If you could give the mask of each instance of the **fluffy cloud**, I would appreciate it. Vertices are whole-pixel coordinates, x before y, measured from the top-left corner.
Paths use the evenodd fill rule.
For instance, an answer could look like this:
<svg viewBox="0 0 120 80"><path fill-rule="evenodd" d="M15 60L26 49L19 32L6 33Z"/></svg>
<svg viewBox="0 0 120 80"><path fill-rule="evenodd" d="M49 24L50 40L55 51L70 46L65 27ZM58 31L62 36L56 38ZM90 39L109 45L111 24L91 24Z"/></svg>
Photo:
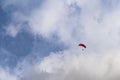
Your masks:
<svg viewBox="0 0 120 80"><path fill-rule="evenodd" d="M15 73L17 74L12 75L9 71L8 69L3 70L2 68L1 72L1 76L0 78L3 80L7 80L9 77L9 80L45 80L64 80L68 79L73 80L93 80L119 80L120 78L119 76L120 72L120 61L119 59L120 55L119 53L120 51L116 49L116 50L107 51L98 53L97 54L92 52L87 53L89 52L81 51L81 49L75 49L77 48L73 49L72 49L59 52L55 53L51 53L49 56L45 57L41 60L36 61L33 65L29 64L28 64L27 60L26 60L21 63L23 65L19 65L16 68Z"/></svg>
<svg viewBox="0 0 120 80"><path fill-rule="evenodd" d="M119 59L120 55L119 54L119 50L116 50L104 52L96 54L92 53L87 54L87 53L82 52L82 55L80 50L75 51L77 50L75 49L70 49L72 50L68 50L61 52L57 53L52 53L50 56L46 57L41 61L35 65L33 66L28 66L30 67L24 70L26 71L23 71L24 75L22 76L22 80L55 80L67 80L65 79L74 80L107 80L118 80L120 79L119 74L120 68L120 63Z"/></svg>
<svg viewBox="0 0 120 80"><path fill-rule="evenodd" d="M7 79L12 80L18 80L16 75L12 74L9 69L5 68L5 69L1 67L0 68L0 80L9 80Z"/></svg>

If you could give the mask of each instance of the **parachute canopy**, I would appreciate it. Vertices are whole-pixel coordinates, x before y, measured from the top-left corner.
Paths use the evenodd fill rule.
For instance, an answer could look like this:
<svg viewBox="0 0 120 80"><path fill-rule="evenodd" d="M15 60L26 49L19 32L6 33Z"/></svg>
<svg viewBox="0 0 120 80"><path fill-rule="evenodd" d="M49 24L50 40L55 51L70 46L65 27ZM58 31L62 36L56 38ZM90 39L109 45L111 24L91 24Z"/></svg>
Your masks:
<svg viewBox="0 0 120 80"><path fill-rule="evenodd" d="M77 46L82 46L82 47L86 48L86 45L81 43Z"/></svg>

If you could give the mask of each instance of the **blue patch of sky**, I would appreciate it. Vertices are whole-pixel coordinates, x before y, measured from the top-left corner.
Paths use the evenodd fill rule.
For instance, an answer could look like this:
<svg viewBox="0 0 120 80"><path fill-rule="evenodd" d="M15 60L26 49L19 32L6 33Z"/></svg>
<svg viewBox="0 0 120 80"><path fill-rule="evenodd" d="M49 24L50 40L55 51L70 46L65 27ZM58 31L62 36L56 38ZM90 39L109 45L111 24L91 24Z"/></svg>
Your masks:
<svg viewBox="0 0 120 80"><path fill-rule="evenodd" d="M1 4L0 6L0 34L4 32L3 27L7 24L9 23L10 17L8 13L2 9Z"/></svg>
<svg viewBox="0 0 120 80"><path fill-rule="evenodd" d="M6 21L7 22L9 17L7 13L0 7L0 27L2 27L5 23L6 25Z"/></svg>
<svg viewBox="0 0 120 80"><path fill-rule="evenodd" d="M70 5L69 8L70 12L70 16L76 15L80 15L81 10L80 6L79 6L75 3L74 3Z"/></svg>
<svg viewBox="0 0 120 80"><path fill-rule="evenodd" d="M23 14L27 16L29 16L30 13L31 15L32 10L35 10L36 8L40 8L40 7L45 0L33 0L35 1L28 0L28 2L23 3L22 0L20 4L20 1L16 1L16 3L11 4L7 5L4 9L10 14L15 13L13 12L18 12Z"/></svg>
<svg viewBox="0 0 120 80"><path fill-rule="evenodd" d="M2 44L4 43L2 41L4 41L3 37L4 37L4 33L5 33L4 27L6 24L8 24L9 21L10 19L10 17L7 12L3 10L1 5L1 1L0 1L0 66L3 66L7 64L9 65L11 62L14 62L15 57L14 60L11 55L8 54L8 52L5 49L2 48ZM9 63L9 64L8 64Z"/></svg>
<svg viewBox="0 0 120 80"><path fill-rule="evenodd" d="M25 32L22 32L18 34L15 38L8 36L4 36L1 40L2 43L1 46L2 47L6 49L12 53L13 54L20 57L25 56L30 53L30 51L32 48L32 44L33 40L32 36Z"/></svg>
<svg viewBox="0 0 120 80"><path fill-rule="evenodd" d="M9 60L7 65L12 66L12 67L16 65L19 60L31 54L35 55L38 54L40 58L43 57L47 56L51 53L49 52L55 52L63 50L65 48L62 44L58 43L58 39L57 41L56 37L52 37L54 38L50 40L54 40L52 41L47 40L39 36L37 37L38 36L34 36L29 33L25 31L21 31L23 32L18 33L16 37L12 37L8 35L3 35L5 36L0 37L0 49L4 49L5 50L11 55L8 55L12 57L9 57L5 55L7 54L2 52L4 51L2 51L0 54L3 56L0 56L1 60L4 56L4 58L6 57L6 59L8 58ZM5 60L2 61L6 63Z"/></svg>
<svg viewBox="0 0 120 80"><path fill-rule="evenodd" d="M118 6L119 4L120 6L120 0L101 0L101 4L104 9L112 11L110 10L112 10Z"/></svg>
<svg viewBox="0 0 120 80"><path fill-rule="evenodd" d="M0 48L0 66L5 67L6 66L13 67L11 68L15 67L15 65L17 62L17 57L13 55L9 52L6 50L2 48Z"/></svg>
<svg viewBox="0 0 120 80"><path fill-rule="evenodd" d="M45 39L39 36L36 36L34 40L35 40L34 43L33 53L36 54L37 54L41 57L43 57L47 56L52 52L56 52L61 51L65 49L66 49L65 44L64 46L62 42L59 42L59 38L55 35L54 36L53 34L52 39L48 40L49 39Z"/></svg>
<svg viewBox="0 0 120 80"><path fill-rule="evenodd" d="M10 55L8 56L15 56L11 58L8 58L9 59L9 63L6 65L13 66L17 63L17 60L18 61L22 58L23 58L28 55L29 55L32 49L33 45L32 41L33 43L33 37L29 34L25 32L22 32L20 33L15 37L14 38L10 36L7 35L5 36L0 37L0 48L6 50ZM5 56L7 55L3 53L2 54L3 50L0 54L4 55ZM0 56L0 58L3 58L3 56ZM5 58L7 59L7 57ZM13 61L14 59L15 61Z"/></svg>

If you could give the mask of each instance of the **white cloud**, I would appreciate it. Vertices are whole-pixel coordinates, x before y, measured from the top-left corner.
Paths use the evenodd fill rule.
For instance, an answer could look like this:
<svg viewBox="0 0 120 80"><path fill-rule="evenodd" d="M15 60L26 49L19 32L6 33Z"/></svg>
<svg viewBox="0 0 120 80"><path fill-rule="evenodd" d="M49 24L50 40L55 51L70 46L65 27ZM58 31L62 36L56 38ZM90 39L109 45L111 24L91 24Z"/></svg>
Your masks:
<svg viewBox="0 0 120 80"><path fill-rule="evenodd" d="M15 37L17 34L19 30L19 28L12 26L14 25L9 25L8 29L7 27L6 30L6 35L11 35L9 36Z"/></svg>
<svg viewBox="0 0 120 80"><path fill-rule="evenodd" d="M17 0L13 0L9 1L10 0L4 0L2 3L2 8L5 9L11 6L12 5L16 6L17 7L24 7L28 6L28 5L30 1L31 0L19 0L21 1Z"/></svg>
<svg viewBox="0 0 120 80"><path fill-rule="evenodd" d="M57 1L53 0L55 1L50 2L52 1L48 1L41 7L43 8L39 8L32 13L29 21L30 22L30 26L33 33L34 31L35 35L36 33L44 36L50 36L50 34L54 32L58 29L59 29L58 26L60 24L59 22L62 17L63 17L64 9L65 11L64 7L65 9L63 2L61 1Z"/></svg>
<svg viewBox="0 0 120 80"><path fill-rule="evenodd" d="M17 77L17 76L13 75L15 74L10 73L9 69L5 68L7 69L1 68L0 69L0 80L18 80Z"/></svg>
<svg viewBox="0 0 120 80"><path fill-rule="evenodd" d="M99 43L99 48L105 49L108 48L114 48L119 47L119 30L120 26L118 25L120 25L118 21L119 17L119 15L118 17L119 13L118 9L116 9L112 12L105 12L103 8L97 8L97 6L93 6L95 7L96 7L96 8L92 10L93 11L88 14L86 14L86 11L82 13L82 16L81 23L84 27L85 28L86 38L88 42L94 44L98 45Z"/></svg>
<svg viewBox="0 0 120 80"><path fill-rule="evenodd" d="M35 80L33 79L40 80L67 80L65 79L74 80L93 80L118 80L120 79L119 74L120 68L120 62L119 57L120 57L119 53L120 51L118 50L109 51L95 54L93 53L89 53L89 54L82 52L84 53L79 52L77 52L81 50L72 49L70 50L57 53L52 53L50 56L46 57L41 61L35 65L33 66L29 66L29 68L25 69L24 74L22 78L22 80Z"/></svg>
<svg viewBox="0 0 120 80"><path fill-rule="evenodd" d="M26 24L25 23L27 22L27 16L24 15L25 14L19 13L19 12L14 12L14 14L13 14L12 22L7 26L4 28L6 32L6 35L9 35L9 36L16 37L17 35L23 28L26 28ZM25 25L24 24L25 24Z"/></svg>

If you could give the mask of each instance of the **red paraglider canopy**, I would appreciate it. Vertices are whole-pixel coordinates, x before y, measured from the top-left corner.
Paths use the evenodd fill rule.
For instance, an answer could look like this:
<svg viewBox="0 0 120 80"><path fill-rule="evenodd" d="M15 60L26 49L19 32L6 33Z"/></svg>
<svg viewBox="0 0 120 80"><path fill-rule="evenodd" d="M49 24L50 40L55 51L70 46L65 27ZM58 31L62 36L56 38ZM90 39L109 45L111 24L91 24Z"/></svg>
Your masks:
<svg viewBox="0 0 120 80"><path fill-rule="evenodd" d="M81 43L77 46L82 46L82 47L86 48L86 45Z"/></svg>

